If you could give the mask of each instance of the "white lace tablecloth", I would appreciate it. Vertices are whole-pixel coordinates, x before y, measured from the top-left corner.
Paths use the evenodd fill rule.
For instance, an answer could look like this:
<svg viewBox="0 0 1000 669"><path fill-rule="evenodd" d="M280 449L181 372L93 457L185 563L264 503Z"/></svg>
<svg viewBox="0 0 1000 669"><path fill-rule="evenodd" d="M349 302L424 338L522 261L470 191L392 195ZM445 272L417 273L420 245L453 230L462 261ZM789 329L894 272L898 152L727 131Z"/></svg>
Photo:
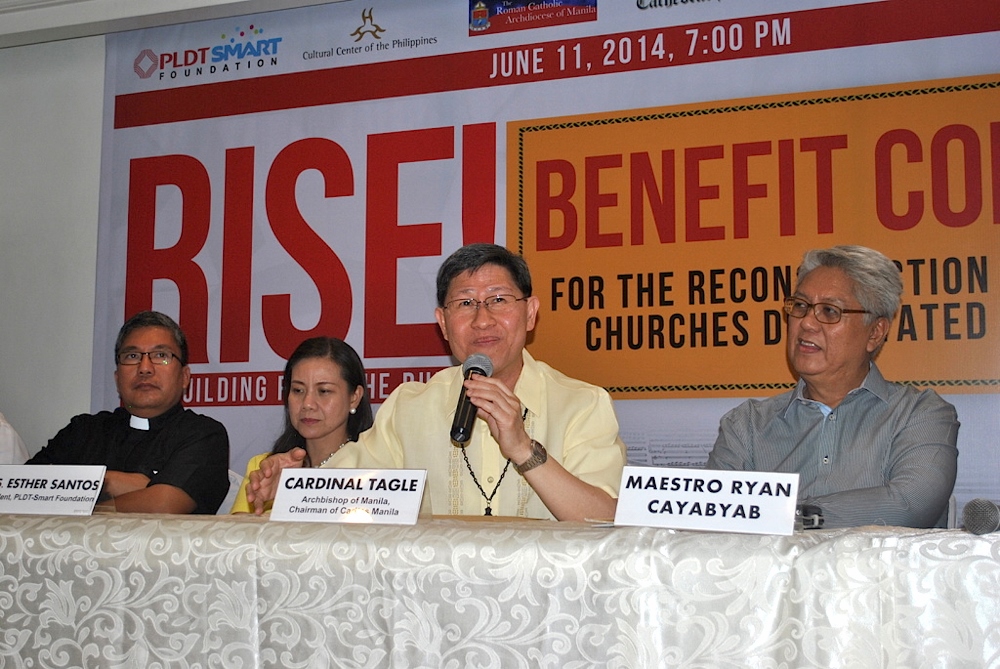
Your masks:
<svg viewBox="0 0 1000 669"><path fill-rule="evenodd" d="M792 537L716 534L526 521L477 522L439 519L408 527L278 523L250 517L101 516L86 517L0 516L0 667L452 667L553 667L763 667L1000 667L1000 533L979 537L959 531L878 528L800 533Z"/></svg>

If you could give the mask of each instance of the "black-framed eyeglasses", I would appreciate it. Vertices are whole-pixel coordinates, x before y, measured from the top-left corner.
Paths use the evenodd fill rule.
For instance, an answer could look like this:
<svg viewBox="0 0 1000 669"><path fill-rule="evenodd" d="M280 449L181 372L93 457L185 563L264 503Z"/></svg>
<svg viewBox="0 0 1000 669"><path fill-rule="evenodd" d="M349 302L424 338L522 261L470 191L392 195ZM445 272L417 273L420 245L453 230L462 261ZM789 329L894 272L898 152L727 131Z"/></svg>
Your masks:
<svg viewBox="0 0 1000 669"><path fill-rule="evenodd" d="M529 299L526 297L519 298L511 294L499 294L479 300L470 298L458 299L447 302L443 307L459 315L474 315L482 304L489 312L495 314L503 314L511 311L517 302Z"/></svg>
<svg viewBox="0 0 1000 669"><path fill-rule="evenodd" d="M841 319L843 314L847 313L868 314L868 310L848 309L827 303L809 303L799 298L789 297L784 300L784 310L790 317L803 318L811 309L818 322L825 324L837 324Z"/></svg>
<svg viewBox="0 0 1000 669"><path fill-rule="evenodd" d="M119 365L132 366L139 365L143 357L147 356L152 364L157 365L169 365L174 358L180 360L179 356L170 351L160 350L148 351L150 352L134 351L127 351L119 353L117 357L117 361Z"/></svg>

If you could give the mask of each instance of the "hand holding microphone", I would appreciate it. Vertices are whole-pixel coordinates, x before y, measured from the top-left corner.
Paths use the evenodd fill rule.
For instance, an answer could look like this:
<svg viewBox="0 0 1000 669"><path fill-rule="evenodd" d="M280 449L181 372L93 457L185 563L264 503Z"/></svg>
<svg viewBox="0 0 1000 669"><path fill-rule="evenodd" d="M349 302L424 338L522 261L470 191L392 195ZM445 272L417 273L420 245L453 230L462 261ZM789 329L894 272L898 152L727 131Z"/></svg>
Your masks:
<svg viewBox="0 0 1000 669"><path fill-rule="evenodd" d="M469 440L473 430L478 409L467 397L466 389L463 383L450 433L451 439L460 446L464 447ZM474 374L486 377L491 377L493 370L492 361L485 355L476 353L469 356L463 364L463 379L468 379Z"/></svg>

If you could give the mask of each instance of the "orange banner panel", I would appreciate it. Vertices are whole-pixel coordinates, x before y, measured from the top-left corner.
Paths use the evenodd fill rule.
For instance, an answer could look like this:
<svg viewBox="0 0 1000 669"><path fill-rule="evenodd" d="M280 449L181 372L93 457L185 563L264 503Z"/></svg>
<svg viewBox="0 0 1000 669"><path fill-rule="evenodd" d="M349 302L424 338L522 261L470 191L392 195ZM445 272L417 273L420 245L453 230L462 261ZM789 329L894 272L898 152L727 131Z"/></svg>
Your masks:
<svg viewBox="0 0 1000 669"><path fill-rule="evenodd" d="M989 290L998 285L1000 212L1000 82L994 77L941 81L520 122L508 124L508 244L527 258L542 305L538 327L528 346L534 355L569 374L606 387L618 398L690 397L766 395L791 387L795 380L786 363L782 299L794 288L796 267L806 249L856 243L880 250L899 264L904 282L903 306L878 363L888 378L950 392L996 392L1000 382L1000 306Z"/></svg>

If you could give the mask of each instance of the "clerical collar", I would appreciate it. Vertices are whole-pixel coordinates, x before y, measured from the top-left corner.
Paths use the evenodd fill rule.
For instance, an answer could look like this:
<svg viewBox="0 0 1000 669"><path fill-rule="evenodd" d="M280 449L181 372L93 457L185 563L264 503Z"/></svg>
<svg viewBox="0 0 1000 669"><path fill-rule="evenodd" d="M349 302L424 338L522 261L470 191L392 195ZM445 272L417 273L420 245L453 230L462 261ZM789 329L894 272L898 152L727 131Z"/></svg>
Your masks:
<svg viewBox="0 0 1000 669"><path fill-rule="evenodd" d="M127 411L126 407L120 408L125 412L128 417L129 426L133 429L145 431L161 429L173 416L183 410L181 403L178 403L162 414L151 418L144 418L133 415Z"/></svg>

